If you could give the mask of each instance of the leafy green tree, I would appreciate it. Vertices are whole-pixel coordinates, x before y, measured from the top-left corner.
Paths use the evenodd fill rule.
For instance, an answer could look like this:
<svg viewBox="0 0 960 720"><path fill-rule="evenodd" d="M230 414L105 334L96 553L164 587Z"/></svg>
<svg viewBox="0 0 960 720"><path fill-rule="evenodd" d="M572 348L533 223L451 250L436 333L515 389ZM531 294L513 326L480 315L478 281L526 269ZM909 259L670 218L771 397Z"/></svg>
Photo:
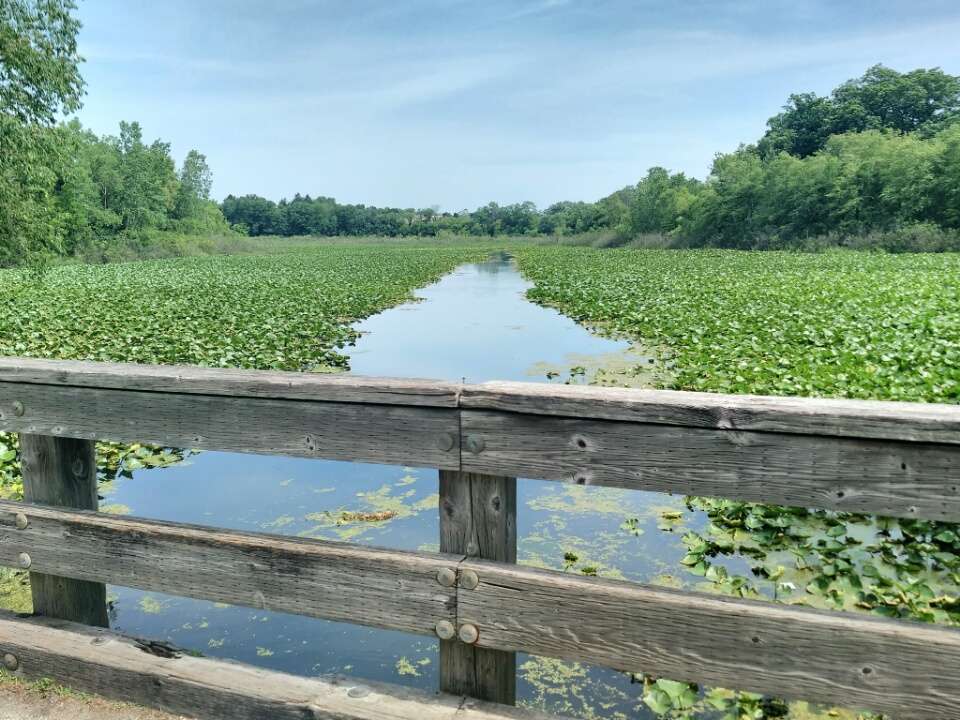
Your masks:
<svg viewBox="0 0 960 720"><path fill-rule="evenodd" d="M938 137L939 151L933 160L932 165L930 208L930 219L944 227L960 230L960 122L941 132Z"/></svg>
<svg viewBox="0 0 960 720"><path fill-rule="evenodd" d="M805 158L824 148L831 134L888 129L904 133L919 131L929 135L960 118L960 77L949 75L938 68L918 69L904 73L876 64L859 78L846 81L834 90L828 98L809 93L791 95L782 112L768 120L768 129L757 148L764 157L772 157L781 151Z"/></svg>
<svg viewBox="0 0 960 720"><path fill-rule="evenodd" d="M205 156L196 150L190 150L185 159L179 174L179 183L174 201L173 216L178 219L185 219L197 216L201 213L205 204L209 199L212 182L212 173L207 163Z"/></svg>
<svg viewBox="0 0 960 720"><path fill-rule="evenodd" d="M62 158L56 135L51 128L59 114L73 112L79 108L83 91L83 82L78 69L81 59L78 55L76 37L81 23L71 14L76 5L70 0L0 0L0 238L0 263L11 264L62 250L63 230L59 223L53 195L56 169Z"/></svg>

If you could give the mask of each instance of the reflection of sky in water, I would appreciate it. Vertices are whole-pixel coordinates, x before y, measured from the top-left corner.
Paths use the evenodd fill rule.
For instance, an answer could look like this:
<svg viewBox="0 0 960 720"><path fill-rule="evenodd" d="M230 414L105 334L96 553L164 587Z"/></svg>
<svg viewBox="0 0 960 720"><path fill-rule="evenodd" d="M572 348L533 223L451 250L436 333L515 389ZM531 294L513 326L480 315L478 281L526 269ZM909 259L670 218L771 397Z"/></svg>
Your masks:
<svg viewBox="0 0 960 720"><path fill-rule="evenodd" d="M521 276L512 262L505 259L493 259L484 263L462 266L436 283L415 292L423 301L403 305L367 319L356 326L364 334L353 348L347 348L352 373L365 375L432 378L478 382L490 380L532 380L527 370L537 363L562 364L569 354L596 355L629 350L629 344L592 335L572 320L556 311L528 302L523 295L532 285Z"/></svg>
<svg viewBox="0 0 960 720"><path fill-rule="evenodd" d="M134 515L243 530L343 540L409 550L437 548L436 470L213 452L204 452L171 469L137 471L133 480L117 481L103 503L128 506ZM527 370L537 363L561 364L569 355L616 353L629 349L626 343L595 337L560 313L528 303L522 295L529 285L506 260L464 267L417 294L425 301L394 308L359 324L365 334L350 352L353 371L359 374L447 378L531 380ZM123 632L167 639L184 648L300 674L336 672L436 689L437 643L431 638L112 587L113 626ZM558 568L569 564L575 572L594 567L603 576L670 582L684 553L680 541L682 527L670 533L659 529L661 508L680 508L680 500L662 495L525 480L518 482L520 562ZM528 702L547 702L554 711L608 717L619 711L633 717L647 716L639 702L643 687L615 671L520 656L519 696ZM342 511L389 512L394 519L382 523L343 522ZM635 517L637 524L621 527Z"/></svg>

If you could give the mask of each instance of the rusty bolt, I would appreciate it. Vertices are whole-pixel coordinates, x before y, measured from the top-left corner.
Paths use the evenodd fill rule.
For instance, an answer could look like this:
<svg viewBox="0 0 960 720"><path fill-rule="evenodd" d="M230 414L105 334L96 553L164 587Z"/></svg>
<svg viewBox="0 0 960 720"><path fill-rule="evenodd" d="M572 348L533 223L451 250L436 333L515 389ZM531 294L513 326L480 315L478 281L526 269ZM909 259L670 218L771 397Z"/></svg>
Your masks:
<svg viewBox="0 0 960 720"><path fill-rule="evenodd" d="M32 561L28 553L19 553L19 563L22 568L27 569L31 567Z"/></svg>
<svg viewBox="0 0 960 720"><path fill-rule="evenodd" d="M15 517L15 525L17 529L22 530L26 529L29 525L29 521L26 515L22 513L17 513Z"/></svg>
<svg viewBox="0 0 960 720"><path fill-rule="evenodd" d="M479 630L474 624L465 624L460 626L459 633L459 637L461 641L467 644L475 644L479 638Z"/></svg>
<svg viewBox="0 0 960 720"><path fill-rule="evenodd" d="M453 569L446 567L438 569L436 577L438 583L445 587L451 587L455 585L456 581L456 573Z"/></svg>
<svg viewBox="0 0 960 720"><path fill-rule="evenodd" d="M13 411L16 416L23 416L25 411L23 403L19 401L14 401L12 405Z"/></svg>
<svg viewBox="0 0 960 720"><path fill-rule="evenodd" d="M12 671L16 671L19 667L19 661L17 657L10 653L8 653L3 656L3 665L7 670Z"/></svg>
<svg viewBox="0 0 960 720"><path fill-rule="evenodd" d="M438 447L443 451L450 451L455 447L456 439L452 433L442 433L438 438Z"/></svg>
<svg viewBox="0 0 960 720"><path fill-rule="evenodd" d="M472 590L478 586L479 580L477 573L472 570L467 569L462 571L460 577L460 586L465 589Z"/></svg>
<svg viewBox="0 0 960 720"><path fill-rule="evenodd" d="M454 626L451 622L444 620L438 622L435 627L435 630L438 637L443 640L448 640L453 639L456 633Z"/></svg>
<svg viewBox="0 0 960 720"><path fill-rule="evenodd" d="M485 442L482 437L472 435L468 435L465 441L466 450L473 454L480 454L485 448Z"/></svg>

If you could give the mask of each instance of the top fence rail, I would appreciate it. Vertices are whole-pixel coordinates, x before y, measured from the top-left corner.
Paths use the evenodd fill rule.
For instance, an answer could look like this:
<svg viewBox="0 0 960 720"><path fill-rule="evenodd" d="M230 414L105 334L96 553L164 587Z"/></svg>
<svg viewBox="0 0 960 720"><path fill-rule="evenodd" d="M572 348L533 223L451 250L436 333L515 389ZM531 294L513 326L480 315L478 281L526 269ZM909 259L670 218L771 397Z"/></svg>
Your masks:
<svg viewBox="0 0 960 720"><path fill-rule="evenodd" d="M0 430L77 438L148 442L171 446L407 465L685 494L895 516L960 522L960 406L912 403L749 396L523 383L464 384L436 381L169 366L0 358Z"/></svg>

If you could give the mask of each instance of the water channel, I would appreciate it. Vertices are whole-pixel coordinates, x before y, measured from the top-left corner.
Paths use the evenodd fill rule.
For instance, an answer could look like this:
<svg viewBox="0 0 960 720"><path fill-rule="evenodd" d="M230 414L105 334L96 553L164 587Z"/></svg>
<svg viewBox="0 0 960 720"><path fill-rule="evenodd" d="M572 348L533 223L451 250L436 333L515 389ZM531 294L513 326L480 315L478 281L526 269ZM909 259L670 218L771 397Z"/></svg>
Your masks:
<svg viewBox="0 0 960 720"><path fill-rule="evenodd" d="M437 474L435 470L203 451L169 468L139 470L105 489L105 509L147 517L251 531L348 541L401 549L438 549ZM619 369L643 364L642 352L625 342L597 336L556 311L530 303L523 294L529 286L509 257L496 257L483 263L464 266L416 293L420 301L403 304L357 324L363 336L347 351L354 374L421 377L479 382L493 379L564 382L604 381ZM112 626L122 632L165 639L180 647L298 674L344 673L357 677L403 683L433 690L437 687L437 642L431 638L113 587L109 588ZM683 553L680 527L671 532L669 519L681 500L663 495L524 480L518 483L519 562L541 566L673 585ZM653 717L641 704L642 686L621 672L520 655L519 701L556 712L601 717ZM344 520L344 513L381 513L382 522Z"/></svg>

